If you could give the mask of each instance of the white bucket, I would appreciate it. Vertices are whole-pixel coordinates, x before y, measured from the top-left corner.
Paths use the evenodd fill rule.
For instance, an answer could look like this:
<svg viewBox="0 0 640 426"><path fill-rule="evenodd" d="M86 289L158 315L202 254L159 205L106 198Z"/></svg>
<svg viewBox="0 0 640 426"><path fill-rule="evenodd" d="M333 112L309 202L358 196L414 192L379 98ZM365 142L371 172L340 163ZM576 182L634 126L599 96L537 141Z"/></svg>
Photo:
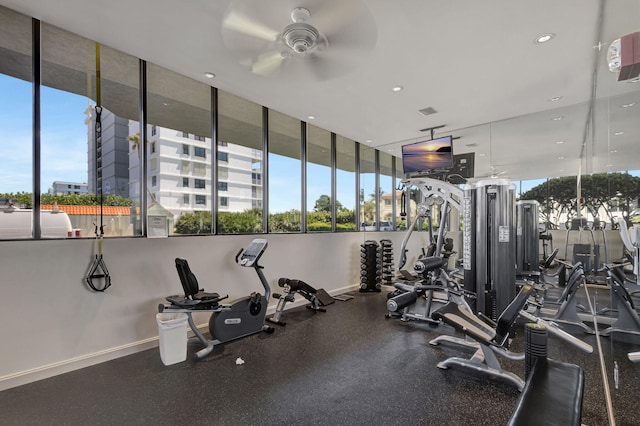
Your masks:
<svg viewBox="0 0 640 426"><path fill-rule="evenodd" d="M187 352L187 326L188 316L184 313L156 313L156 319L158 324L159 340L159 346L161 359L164 365L170 365L185 361Z"/></svg>

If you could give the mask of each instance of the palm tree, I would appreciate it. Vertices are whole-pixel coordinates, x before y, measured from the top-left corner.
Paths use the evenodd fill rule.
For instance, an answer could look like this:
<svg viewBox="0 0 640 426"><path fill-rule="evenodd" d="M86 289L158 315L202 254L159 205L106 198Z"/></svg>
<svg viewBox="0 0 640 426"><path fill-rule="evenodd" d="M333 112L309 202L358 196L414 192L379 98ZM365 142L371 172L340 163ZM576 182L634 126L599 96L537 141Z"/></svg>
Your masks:
<svg viewBox="0 0 640 426"><path fill-rule="evenodd" d="M131 147L132 151L136 151L138 156L139 162L140 163L142 162L140 146L140 134L138 131L137 133L127 136L127 140L131 143ZM149 191L148 186L147 188L147 192L153 203L154 202L156 201L154 194ZM149 143L148 139L146 143Z"/></svg>

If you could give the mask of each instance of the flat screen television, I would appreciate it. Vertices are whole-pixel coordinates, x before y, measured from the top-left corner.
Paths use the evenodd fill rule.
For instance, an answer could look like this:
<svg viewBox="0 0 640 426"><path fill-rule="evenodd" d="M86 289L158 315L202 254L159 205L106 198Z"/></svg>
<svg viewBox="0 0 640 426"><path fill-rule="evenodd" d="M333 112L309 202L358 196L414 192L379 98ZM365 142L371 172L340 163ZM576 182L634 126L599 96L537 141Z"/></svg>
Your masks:
<svg viewBox="0 0 640 426"><path fill-rule="evenodd" d="M449 170L453 165L452 140L452 136L446 136L435 139L424 141L402 146L402 152L403 170L405 174L414 173L425 173L433 171Z"/></svg>

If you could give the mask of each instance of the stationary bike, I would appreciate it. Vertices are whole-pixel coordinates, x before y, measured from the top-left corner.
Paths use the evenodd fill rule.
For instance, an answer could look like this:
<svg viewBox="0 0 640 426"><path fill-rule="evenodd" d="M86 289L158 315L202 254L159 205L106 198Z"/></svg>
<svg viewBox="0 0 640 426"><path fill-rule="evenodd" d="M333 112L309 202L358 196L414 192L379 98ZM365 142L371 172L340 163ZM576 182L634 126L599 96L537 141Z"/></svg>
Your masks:
<svg viewBox="0 0 640 426"><path fill-rule="evenodd" d="M168 305L159 304L159 311L169 310L187 314L190 327L199 340L205 347L196 353L196 359L201 359L212 352L215 345L240 338L263 331L271 333L275 330L264 323L271 291L270 287L262 271L263 267L257 263L267 247L267 239L254 239L246 249L241 249L235 256L235 262L241 266L254 268L265 291L265 295L255 292L249 295L235 299L226 304L219 304L229 296L221 296L217 293L207 293L200 289L196 277L191 271L186 260L181 258L176 258L176 266L185 294L184 296L175 295L167 297ZM193 320L192 312L212 312L209 322L209 329L212 339L208 341L198 329Z"/></svg>

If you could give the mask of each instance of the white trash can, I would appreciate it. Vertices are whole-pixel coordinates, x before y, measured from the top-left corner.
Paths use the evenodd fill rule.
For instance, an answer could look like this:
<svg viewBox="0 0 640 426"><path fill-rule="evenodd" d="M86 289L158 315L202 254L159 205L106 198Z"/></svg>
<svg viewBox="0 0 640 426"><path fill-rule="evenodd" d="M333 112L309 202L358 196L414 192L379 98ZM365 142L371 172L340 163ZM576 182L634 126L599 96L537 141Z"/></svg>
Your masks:
<svg viewBox="0 0 640 426"><path fill-rule="evenodd" d="M156 319L158 324L159 338L159 346L161 359L164 365L170 365L185 361L187 353L187 328L188 316L184 313L165 313L156 313Z"/></svg>

